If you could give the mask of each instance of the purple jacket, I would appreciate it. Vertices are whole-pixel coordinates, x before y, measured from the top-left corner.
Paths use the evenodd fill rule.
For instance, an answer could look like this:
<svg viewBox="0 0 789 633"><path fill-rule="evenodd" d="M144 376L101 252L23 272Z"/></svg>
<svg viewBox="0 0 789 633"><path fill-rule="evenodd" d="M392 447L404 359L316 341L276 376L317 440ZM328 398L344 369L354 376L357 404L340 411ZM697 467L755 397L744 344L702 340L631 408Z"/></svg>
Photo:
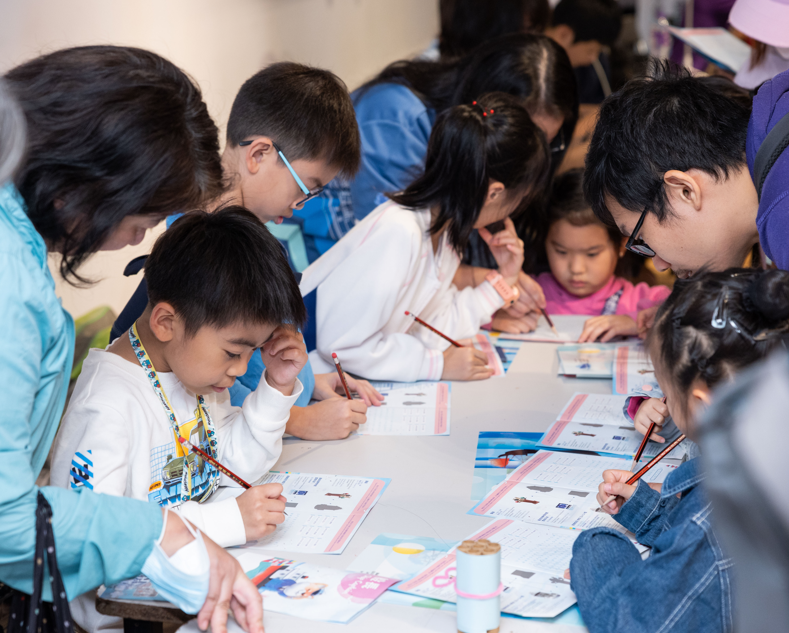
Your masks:
<svg viewBox="0 0 789 633"><path fill-rule="evenodd" d="M757 223L761 244L765 252L781 270L789 270L789 150L786 150L777 160L767 176L763 188L757 216ZM785 71L762 85L754 99L752 113L749 125L746 146L747 160L752 179L756 153L769 132L785 114L789 113L789 71Z"/></svg>

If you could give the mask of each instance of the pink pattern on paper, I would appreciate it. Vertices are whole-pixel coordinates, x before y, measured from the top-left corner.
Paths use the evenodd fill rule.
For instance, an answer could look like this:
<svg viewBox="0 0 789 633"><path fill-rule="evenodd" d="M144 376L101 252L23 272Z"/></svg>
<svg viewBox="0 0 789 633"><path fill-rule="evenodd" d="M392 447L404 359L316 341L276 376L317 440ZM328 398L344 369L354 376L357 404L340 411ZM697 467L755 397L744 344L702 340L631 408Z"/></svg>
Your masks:
<svg viewBox="0 0 789 633"><path fill-rule="evenodd" d="M628 395L627 371L629 347L623 346L618 348L617 349L617 353L615 366L616 376L615 387L616 385L616 393L620 395Z"/></svg>
<svg viewBox="0 0 789 633"><path fill-rule="evenodd" d="M559 419L560 421L567 422L571 421L582 405L588 397L588 394L583 394L576 396L566 409Z"/></svg>
<svg viewBox="0 0 789 633"><path fill-rule="evenodd" d="M353 534L354 530L364 517L366 512L372 505L385 485L384 481L376 479L359 502L356 507L324 551L327 552L333 552L341 549L345 541Z"/></svg>
<svg viewBox="0 0 789 633"><path fill-rule="evenodd" d="M441 435L447 431L448 423L448 402L449 388L447 384L440 383L437 387L437 394L436 413L434 433L437 435Z"/></svg>
<svg viewBox="0 0 789 633"><path fill-rule="evenodd" d="M511 489L521 482L525 476L550 457L550 452L544 452L536 455L530 459L516 470L511 476L489 494L474 510L474 514L484 515L499 501L504 497L508 495Z"/></svg>
<svg viewBox="0 0 789 633"><path fill-rule="evenodd" d="M557 422L550 430L549 432L545 434L540 442L541 445L548 446L553 446L563 431L569 423L568 419ZM530 459L527 463L531 463Z"/></svg>

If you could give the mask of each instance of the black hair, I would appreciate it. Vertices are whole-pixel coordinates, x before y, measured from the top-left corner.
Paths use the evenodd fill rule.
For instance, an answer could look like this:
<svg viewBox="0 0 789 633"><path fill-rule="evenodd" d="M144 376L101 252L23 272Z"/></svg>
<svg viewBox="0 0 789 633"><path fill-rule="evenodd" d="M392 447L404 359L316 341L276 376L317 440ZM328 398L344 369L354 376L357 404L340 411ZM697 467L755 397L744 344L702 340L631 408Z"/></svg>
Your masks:
<svg viewBox="0 0 789 633"><path fill-rule="evenodd" d="M440 0L439 7L441 28L439 38L439 50L442 58L460 57L467 54L481 44L497 37L513 33L528 32L542 33L548 25L550 17L550 6L548 0Z"/></svg>
<svg viewBox="0 0 789 633"><path fill-rule="evenodd" d="M9 71L5 77L24 114L28 131L28 148L14 181L26 204L28 216L49 247L64 254L59 268L65 279L85 282L75 271L85 259L98 250L124 218L131 215L165 215L195 209L224 190L217 131L196 84L176 66L156 54L136 48L108 46L68 48L33 59Z"/></svg>
<svg viewBox="0 0 789 633"><path fill-rule="evenodd" d="M621 241L622 236L617 228L602 224L595 215L584 197L582 185L583 181L583 168L575 168L567 171L558 176L554 180L548 205L547 218L547 228L562 219L575 226L599 225L605 228L612 243L618 246Z"/></svg>
<svg viewBox="0 0 789 633"><path fill-rule="evenodd" d="M439 114L451 107L462 104L469 104L488 92L503 92L521 99L531 115L545 114L563 118L568 129L567 140L571 137L578 114L578 97L575 75L565 50L551 39L543 35L521 33L499 37L480 46L464 57L450 61L405 60L392 63L375 78L360 88L360 94L373 86L383 83L393 83L403 85L416 92L425 103Z"/></svg>
<svg viewBox="0 0 789 633"><path fill-rule="evenodd" d="M735 100L692 77L689 72L670 62L653 62L650 76L632 80L602 103L585 162L584 193L597 217L607 224L615 224L605 198L610 197L627 210L640 213L646 208L662 223L670 214L663 178L666 171L698 169L718 179L724 179L745 165L745 147L750 112Z"/></svg>
<svg viewBox="0 0 789 633"><path fill-rule="evenodd" d="M653 362L671 381L674 393L680 396L680 407L687 403L687 394L695 380L700 380L711 388L726 380L730 380L736 373L769 355L776 347L785 347L789 336L789 272L780 270L730 269L723 272L701 272L686 280L677 280L671 294L658 310L649 341Z"/></svg>
<svg viewBox="0 0 789 633"><path fill-rule="evenodd" d="M326 160L328 164L339 169L341 175L350 178L357 172L361 161L361 142L353 105L345 84L330 71L291 62L283 62L270 65L254 75L242 85L233 103L227 126L227 143L233 147L252 136L266 136L275 141L289 161L300 160Z"/></svg>
<svg viewBox="0 0 789 633"><path fill-rule="evenodd" d="M696 77L697 81L718 92L731 99L750 112L752 108L753 97L750 91L737 85L729 77L721 75L705 75Z"/></svg>
<svg viewBox="0 0 789 633"><path fill-rule="evenodd" d="M612 46L618 38L622 22L620 7L615 0L561 0L553 10L552 26L564 25L569 26L575 34L575 42L581 42L594 40L606 46Z"/></svg>
<svg viewBox="0 0 789 633"><path fill-rule="evenodd" d="M463 251L484 204L490 179L501 182L511 195L523 195L522 206L546 186L549 178L550 156L543 132L534 124L525 108L512 96L500 93L483 94L474 104L455 106L438 117L428 144L424 173L402 192L391 196L396 203L415 210L438 205L439 212L430 228L431 235L447 228L450 244L459 252Z"/></svg>
<svg viewBox="0 0 789 633"><path fill-rule="evenodd" d="M219 328L238 322L261 324L302 326L307 315L296 280L280 244L252 213L240 206L229 206L212 213L198 211L185 214L158 238L145 265L149 304L154 305L161 302L170 303L183 321L187 333L194 334L203 326Z"/></svg>

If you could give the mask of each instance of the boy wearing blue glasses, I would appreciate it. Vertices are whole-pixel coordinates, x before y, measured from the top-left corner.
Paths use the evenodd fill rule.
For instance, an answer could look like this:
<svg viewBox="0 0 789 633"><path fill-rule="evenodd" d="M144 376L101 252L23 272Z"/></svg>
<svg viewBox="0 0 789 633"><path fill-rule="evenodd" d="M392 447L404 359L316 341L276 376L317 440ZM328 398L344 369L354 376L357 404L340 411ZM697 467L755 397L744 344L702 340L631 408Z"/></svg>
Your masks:
<svg viewBox="0 0 789 633"><path fill-rule="evenodd" d="M227 189L215 206L234 204L245 206L263 222L280 224L309 199L319 194L324 186L337 175L352 176L358 169L361 160L360 139L352 102L344 83L331 72L291 62L283 62L268 66L254 75L243 84L233 103L227 127L227 143L222 159ZM349 400L337 392L343 388L336 373L314 375L309 364L299 376L305 390L292 409L286 432L303 439L324 440L345 438L366 420L367 405L378 406L383 399L367 382L348 377L350 389L359 393L361 399ZM232 403L239 407L248 394L256 388L264 368L260 355L254 355L244 376L240 376L230 391ZM113 337L125 332L147 305L147 291L143 282L113 327ZM311 398L320 401L308 407Z"/></svg>

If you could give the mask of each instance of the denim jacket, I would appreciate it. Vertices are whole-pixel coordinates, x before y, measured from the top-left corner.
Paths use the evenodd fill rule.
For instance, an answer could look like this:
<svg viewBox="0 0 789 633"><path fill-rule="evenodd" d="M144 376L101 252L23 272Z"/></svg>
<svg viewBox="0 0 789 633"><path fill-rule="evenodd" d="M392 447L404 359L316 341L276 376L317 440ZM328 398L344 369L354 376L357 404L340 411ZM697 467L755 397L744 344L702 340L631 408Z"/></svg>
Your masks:
<svg viewBox="0 0 789 633"><path fill-rule="evenodd" d="M583 532L574 544L571 565L571 586L576 595L582 616L591 633L603 632L652 633L719 633L732 631L731 560L725 557L710 524L711 506L700 484L703 478L697 458L683 464L667 478L660 494L641 480L634 495L624 504L615 518L623 526L635 533L639 543L653 547L650 556L645 561L626 537L608 528L596 528Z"/></svg>

